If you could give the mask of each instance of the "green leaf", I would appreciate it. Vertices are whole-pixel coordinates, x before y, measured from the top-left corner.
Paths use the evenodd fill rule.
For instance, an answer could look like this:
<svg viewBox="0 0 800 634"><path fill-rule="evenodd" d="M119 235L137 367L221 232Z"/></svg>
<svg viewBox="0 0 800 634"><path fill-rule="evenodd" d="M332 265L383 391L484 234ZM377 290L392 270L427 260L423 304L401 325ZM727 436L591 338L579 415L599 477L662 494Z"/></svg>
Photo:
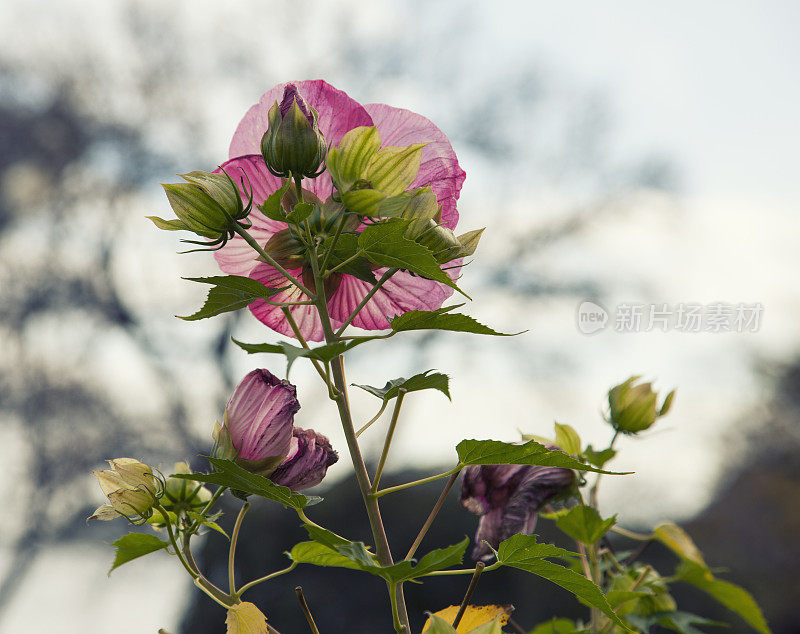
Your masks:
<svg viewBox="0 0 800 634"><path fill-rule="evenodd" d="M166 548L170 545L169 542L164 541L151 534L143 533L130 533L114 541L113 545L116 549L116 555L108 574L118 567L132 560L140 557Z"/></svg>
<svg viewBox="0 0 800 634"><path fill-rule="evenodd" d="M183 278L192 281L213 285L202 308L190 316L179 316L180 319L189 321L207 318L246 307L257 299L266 299L284 289L275 289L269 288L257 281L248 277L233 275L195 278Z"/></svg>
<svg viewBox="0 0 800 634"><path fill-rule="evenodd" d="M703 631L693 626L699 625L706 626L718 626L727 627L727 624L707 619L690 613L678 611L665 611L646 615L640 614L634 614L626 615L626 619L639 630L647 632L654 626L659 625L677 632L680 634L707 634Z"/></svg>
<svg viewBox="0 0 800 634"><path fill-rule="evenodd" d="M544 445L532 440L522 444L515 444L492 440L481 440L467 439L460 442L456 447L460 463L466 465L520 464L549 466L616 475L626 475L631 472L615 472L605 471L579 461L558 450L548 450Z"/></svg>
<svg viewBox="0 0 800 634"><path fill-rule="evenodd" d="M498 560L505 566L513 567L541 577L569 591L588 604L600 610L621 627L628 629L611 607L599 587L582 575L560 565L547 561L545 557L560 557L576 555L553 545L536 543L536 536L516 535L500 544L498 551Z"/></svg>
<svg viewBox="0 0 800 634"><path fill-rule="evenodd" d="M761 610L751 595L744 589L730 582L718 579L705 567L689 560L684 560L675 572L678 578L697 587L740 616L755 629L763 634L770 634L771 631L765 619Z"/></svg>
<svg viewBox="0 0 800 634"><path fill-rule="evenodd" d="M352 384L353 386L358 387L386 402L397 396L401 387L408 393L430 389L434 389L439 391L445 395L448 399L452 400L449 390L449 379L448 375L441 373L428 374L434 370L428 370L423 373L415 375L408 379L402 377L395 379L389 380L383 388L379 388L367 385Z"/></svg>
<svg viewBox="0 0 800 634"><path fill-rule="evenodd" d="M197 521L201 524L210 528L218 532L224 536L228 539L230 539L228 535L213 519L205 517L199 513L194 511L188 511L188 515L192 520Z"/></svg>
<svg viewBox="0 0 800 634"><path fill-rule="evenodd" d="M423 246L404 237L405 231L409 222L405 220L390 220L367 226L358 236L358 245L366 258L378 266L403 269L424 277L440 282L458 291L466 296L455 283L440 267L430 250Z"/></svg>
<svg viewBox="0 0 800 634"><path fill-rule="evenodd" d="M555 444L562 448L568 455L577 455L581 453L581 440L579 435L571 426L555 422Z"/></svg>
<svg viewBox="0 0 800 634"><path fill-rule="evenodd" d="M588 445L586 449L584 450L583 455L587 461L596 466L601 468L609 461L615 457L617 451L610 448L600 451L595 451L591 445Z"/></svg>
<svg viewBox="0 0 800 634"><path fill-rule="evenodd" d="M334 245L332 236L326 239L322 245L323 254L330 251L326 265L327 270L335 269L339 272L351 275L374 286L377 281L368 260L362 256L358 244L358 235L353 233L342 233ZM333 244L333 250L330 249Z"/></svg>
<svg viewBox="0 0 800 634"><path fill-rule="evenodd" d="M263 204L257 207L270 219L281 222L287 222L286 214L282 206L282 202L283 198L291 184L291 181L287 179L283 186L268 197Z"/></svg>
<svg viewBox="0 0 800 634"><path fill-rule="evenodd" d="M432 550L422 557L415 566L411 560L403 561L387 567L381 568L382 576L391 582L399 582L414 579L435 571L442 570L462 563L464 554L469 543L469 537L458 543L444 548Z"/></svg>
<svg viewBox="0 0 800 634"><path fill-rule="evenodd" d="M429 311L412 310L402 314L390 320L391 329L396 332L431 329L499 336L514 336L522 333L501 333L478 322L470 316L450 312L454 307L447 307Z"/></svg>
<svg viewBox="0 0 800 634"><path fill-rule="evenodd" d="M472 629L467 634L503 634L501 621L499 619L495 619L495 620Z"/></svg>
<svg viewBox="0 0 800 634"><path fill-rule="evenodd" d="M682 559L695 563L707 569L708 567L704 560L702 553L688 534L681 528L673 523L663 523L656 527L653 532L655 538L670 549Z"/></svg>
<svg viewBox="0 0 800 634"><path fill-rule="evenodd" d="M594 544L598 540L614 525L616 516L604 520L592 506L581 505L571 508L567 514L556 521L558 528L571 537L588 545Z"/></svg>
<svg viewBox="0 0 800 634"><path fill-rule="evenodd" d="M340 554L333 549L320 543L313 541L307 541L296 544L287 554L294 562L326 567L336 567L360 570L360 566L346 556Z"/></svg>
<svg viewBox="0 0 800 634"><path fill-rule="evenodd" d="M172 231L181 230L191 230L182 220L178 219L167 220L154 216L147 216L148 219L152 221L155 226L160 229Z"/></svg>
<svg viewBox="0 0 800 634"><path fill-rule="evenodd" d="M366 341L359 340L343 341L307 349L286 342L253 344L245 343L232 338L233 342L249 354L264 353L280 354L285 356L287 360L287 374L297 358L307 358L327 362ZM363 338L368 341L372 338Z"/></svg>
<svg viewBox="0 0 800 634"><path fill-rule="evenodd" d="M427 143L415 143L404 147L385 147L374 154L370 161L365 174L365 179L369 181L373 188L391 196L399 194L408 188L416 177L420 167L422 150Z"/></svg>
<svg viewBox="0 0 800 634"><path fill-rule="evenodd" d="M287 508L302 509L308 506L318 503L323 499L316 496L307 496L301 493L293 492L288 488L275 484L268 479L256 474L251 473L240 467L234 461L208 457L209 462L217 471L207 474L198 473L186 474L173 474L169 477L179 478L214 484L236 490L266 498L278 502Z"/></svg>
<svg viewBox="0 0 800 634"><path fill-rule="evenodd" d="M457 630L449 623L442 618L434 614L428 612L429 619L430 623L424 631L424 634L456 634Z"/></svg>
<svg viewBox="0 0 800 634"><path fill-rule="evenodd" d="M572 634L578 630L574 622L563 618L554 618L548 621L538 624L529 634Z"/></svg>
<svg viewBox="0 0 800 634"><path fill-rule="evenodd" d="M314 205L307 202L299 202L294 208L286 217L287 222L295 224L300 224L314 212Z"/></svg>

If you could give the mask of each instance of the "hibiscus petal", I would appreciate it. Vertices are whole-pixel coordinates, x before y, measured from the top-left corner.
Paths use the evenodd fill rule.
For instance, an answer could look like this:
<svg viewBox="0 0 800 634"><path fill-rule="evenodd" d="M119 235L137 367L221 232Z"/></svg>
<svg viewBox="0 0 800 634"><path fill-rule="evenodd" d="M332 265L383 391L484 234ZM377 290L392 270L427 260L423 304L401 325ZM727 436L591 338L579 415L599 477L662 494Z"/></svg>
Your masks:
<svg viewBox="0 0 800 634"><path fill-rule="evenodd" d="M346 132L358 126L373 126L372 119L364 108L342 91L336 89L322 80L292 82L308 105L317 110L319 128L329 145L337 146ZM260 153L261 140L268 127L268 112L275 102L282 100L286 84L279 84L263 94L258 103L250 108L236 129L229 150L229 156L232 158L244 155ZM305 181L303 185L324 201L333 192L330 177L326 172L316 179Z"/></svg>
<svg viewBox="0 0 800 634"><path fill-rule="evenodd" d="M270 297L271 301L278 302L290 302L305 301L309 298L269 264L259 262L251 272L250 277L272 288L290 287ZM270 304L263 300L257 300L249 305L250 310L257 319L277 332L289 337L296 338L292 329L281 308ZM308 341L320 341L324 339L324 335L318 313L313 305L289 306L290 312L304 338ZM302 272L300 268L287 270L296 278L300 280ZM337 327L342 324L332 319L333 326Z"/></svg>
<svg viewBox="0 0 800 634"><path fill-rule="evenodd" d="M412 187L430 186L443 208L442 215L442 224L451 229L455 227L458 220L456 204L466 174L459 166L456 155L446 135L426 117L410 111L382 104L368 104L364 106L380 133L383 146L407 146L413 143L422 142L428 143L422 150L421 167Z"/></svg>
<svg viewBox="0 0 800 634"><path fill-rule="evenodd" d="M416 276L401 270L393 275L361 310L351 324L357 327L368 330L377 330L389 328L389 319L411 310L433 310L440 307L445 300L453 294L452 289L437 282ZM345 274L339 287L327 304L332 318L342 323L347 319L370 290L373 285ZM375 271L376 277L380 278L387 269L383 268Z"/></svg>
<svg viewBox="0 0 800 634"><path fill-rule="evenodd" d="M253 208L247 218L253 225L248 231L262 246L277 232L286 228L286 224L268 219L257 207L282 186L281 180L269 172L261 155L249 155L239 157L226 162L214 172L218 173L224 170L238 185L245 205L252 187ZM238 235L230 239L225 246L213 253L220 268L228 274L247 276L257 263L257 253Z"/></svg>

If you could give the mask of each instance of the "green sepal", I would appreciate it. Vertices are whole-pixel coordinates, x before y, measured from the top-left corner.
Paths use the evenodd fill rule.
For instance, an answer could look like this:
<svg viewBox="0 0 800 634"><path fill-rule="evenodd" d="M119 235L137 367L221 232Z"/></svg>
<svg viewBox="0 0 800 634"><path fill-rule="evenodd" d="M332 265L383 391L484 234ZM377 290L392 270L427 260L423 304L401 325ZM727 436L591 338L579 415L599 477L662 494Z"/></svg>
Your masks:
<svg viewBox="0 0 800 634"><path fill-rule="evenodd" d="M333 148L329 150L326 163L327 169L337 190L342 194L350 190L355 183L362 178L371 159L379 149L381 144L380 134L375 126L361 126L348 131L342 138L337 148Z"/></svg>

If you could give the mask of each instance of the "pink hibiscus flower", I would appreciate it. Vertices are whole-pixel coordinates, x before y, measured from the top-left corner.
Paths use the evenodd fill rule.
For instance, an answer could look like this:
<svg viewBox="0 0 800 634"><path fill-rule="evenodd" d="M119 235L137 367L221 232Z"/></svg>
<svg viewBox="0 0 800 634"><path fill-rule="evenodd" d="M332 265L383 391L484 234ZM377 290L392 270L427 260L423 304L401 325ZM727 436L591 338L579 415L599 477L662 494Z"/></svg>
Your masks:
<svg viewBox="0 0 800 634"><path fill-rule="evenodd" d="M411 188L429 186L442 207L441 224L453 230L458 220L456 204L465 175L447 138L442 131L426 118L410 111L381 104L360 104L322 80L294 82L300 96L319 113L319 128L328 143L336 148L347 131L360 126L376 126L384 146L405 146L420 142L428 143L422 150L421 167ZM246 114L237 128L230 146L230 160L220 166L238 182L244 176L252 191L253 209L249 216L252 226L249 233L263 246L278 232L287 228L287 224L267 218L257 207L282 186L281 180L270 173L260 153L261 140L268 126L268 110L276 101L280 102L288 84L281 84L268 91ZM352 322L354 326L369 330L388 329L390 318L410 310L432 310L438 308L453 293L452 289L440 283L400 271L393 275L361 310ZM257 260L254 251L241 237L235 236L214 254L219 266L225 273L252 277L273 289L287 286L285 278L271 265ZM334 327L341 327L372 287L369 283L345 273L327 298L330 317ZM305 339L320 342L324 337L317 309L311 305L291 306L290 311ZM258 299L249 306L256 318L277 332L290 337L294 334L281 309ZM330 175L325 172L315 179L303 179L303 188L325 203L334 191ZM270 299L274 302L296 302L308 299L297 287L291 286ZM286 268L298 279L302 279L302 268ZM379 278L387 269L377 269L374 274Z"/></svg>

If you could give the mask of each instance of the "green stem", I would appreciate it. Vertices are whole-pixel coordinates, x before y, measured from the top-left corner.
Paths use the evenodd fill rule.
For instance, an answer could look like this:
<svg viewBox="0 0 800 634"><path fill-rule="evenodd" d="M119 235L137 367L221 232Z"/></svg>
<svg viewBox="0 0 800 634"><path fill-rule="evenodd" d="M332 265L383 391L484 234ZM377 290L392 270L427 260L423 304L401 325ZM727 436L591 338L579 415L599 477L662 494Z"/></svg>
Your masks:
<svg viewBox="0 0 800 634"><path fill-rule="evenodd" d="M215 492L212 497L206 505L200 512L200 515L205 518L207 514L213 507L227 488L224 486L220 486ZM194 534L199 528L201 524L200 520L195 520L194 522L188 530L189 534Z"/></svg>
<svg viewBox="0 0 800 634"><path fill-rule="evenodd" d="M296 586L295 591L302 611L313 634L320 634L305 598L301 586Z"/></svg>
<svg viewBox="0 0 800 634"><path fill-rule="evenodd" d="M443 490L433 508L405 557L406 560L411 559L417 550L440 510L448 494L458 477L458 473L454 473L449 478Z"/></svg>
<svg viewBox="0 0 800 634"><path fill-rule="evenodd" d="M592 507L597 507L597 501L598 489L601 478L603 474L598 474L589 492L589 502ZM616 429L614 434L607 449L609 450L613 449L613 447L621 431Z"/></svg>
<svg viewBox="0 0 800 634"><path fill-rule="evenodd" d="M396 268L389 268L367 294L365 296L336 333L337 337L341 336L358 314L372 297L378 292L385 282L400 270Z"/></svg>
<svg viewBox="0 0 800 634"><path fill-rule="evenodd" d="M232 597L237 596L235 584L235 551L238 537L244 516L250 507L250 503L246 502L241 508L237 517L235 523L231 537L229 552L228 563L229 591Z"/></svg>
<svg viewBox="0 0 800 634"><path fill-rule="evenodd" d="M337 228L330 245L321 263L320 268L321 271L325 272L330 255L334 250L340 236L343 230L346 220L346 214L343 208L341 214Z"/></svg>
<svg viewBox="0 0 800 634"><path fill-rule="evenodd" d="M280 272L283 276L303 293L313 301L316 295L311 291L299 280L290 273L265 251L251 235L244 229L237 224L234 224L234 229L267 263Z"/></svg>
<svg viewBox="0 0 800 634"><path fill-rule="evenodd" d="M628 530L623 528L619 526L613 525L610 530L625 537L639 541L651 541L655 538L654 534L648 534L640 533Z"/></svg>
<svg viewBox="0 0 800 634"><path fill-rule="evenodd" d="M288 307L281 307L283 313L296 337L301 345L304 349L311 350L309 345L303 336ZM329 388L331 387L325 372L317 359L309 359L321 378L325 381Z"/></svg>
<svg viewBox="0 0 800 634"><path fill-rule="evenodd" d="M388 401L384 401L381 407L375 416L371 419L356 432L356 439L374 423L378 420L385 410L388 405Z"/></svg>
<svg viewBox="0 0 800 634"><path fill-rule="evenodd" d="M485 566L484 562L478 562L476 565L475 571L466 592L455 618L452 623L452 628L457 628L465 613L476 587L480 577L484 570Z"/></svg>
<svg viewBox="0 0 800 634"><path fill-rule="evenodd" d="M391 493L393 493L438 480L449 477L460 472L463 467L464 466L460 464L446 472L424 478L404 484L386 488L371 494L371 497L375 498L379 498Z"/></svg>
<svg viewBox="0 0 800 634"><path fill-rule="evenodd" d="M357 482L360 489L370 524L379 563L383 566L393 565L393 561L381 515L378 501L370 495L371 483L356 436L351 414L344 370L344 360L340 354L331 361L331 372L336 390L335 398L348 448L354 468ZM318 266L316 248L313 250L311 262L317 293L315 298L321 323L327 344L336 343L339 339L332 326L328 312L323 281ZM406 608L401 586L391 593L392 597L398 604L400 623L410 630Z"/></svg>
<svg viewBox="0 0 800 634"><path fill-rule="evenodd" d="M406 388L399 388L392 417L386 436L383 450L380 457L371 489L371 494L377 491L379 484L385 465L391 445L398 420L401 407L406 393Z"/></svg>
<svg viewBox="0 0 800 634"><path fill-rule="evenodd" d="M296 562L292 562L287 568L274 572L249 582L242 586L236 593L237 598L242 596L246 591L259 584L290 572L294 570L298 564Z"/></svg>
<svg viewBox="0 0 800 634"><path fill-rule="evenodd" d="M407 632L406 626L401 623L399 613L397 597L397 583L388 583L393 624L395 631L399 633Z"/></svg>
<svg viewBox="0 0 800 634"><path fill-rule="evenodd" d="M443 570L431 572L422 576L448 576L457 575L474 574L477 570L477 566L476 568L449 570ZM499 568L503 565L498 561L488 566L483 569L483 573L490 572Z"/></svg>

